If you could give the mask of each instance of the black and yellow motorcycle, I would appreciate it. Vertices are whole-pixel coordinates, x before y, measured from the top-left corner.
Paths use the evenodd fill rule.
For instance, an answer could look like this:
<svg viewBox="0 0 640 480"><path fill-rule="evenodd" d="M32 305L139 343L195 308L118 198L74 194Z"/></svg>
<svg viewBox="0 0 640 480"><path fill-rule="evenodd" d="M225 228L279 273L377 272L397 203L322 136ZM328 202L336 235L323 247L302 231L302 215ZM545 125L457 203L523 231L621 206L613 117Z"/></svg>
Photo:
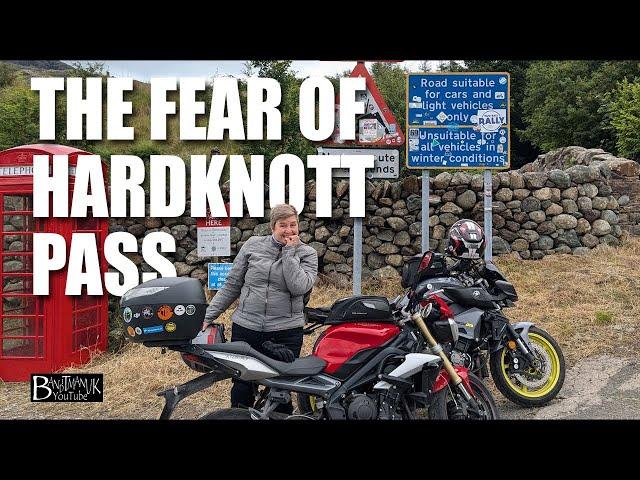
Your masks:
<svg viewBox="0 0 640 480"><path fill-rule="evenodd" d="M427 252L422 256L414 257L405 267L403 274L403 285L411 291L427 286L427 291L443 290L443 296L455 314L454 318L459 327L459 339L449 353L453 365L465 366L481 378L487 378L490 374L499 391L510 400L525 407L538 407L546 404L556 397L564 382L566 366L561 348L549 333L530 322L520 322L511 324L502 309L514 306L518 298L515 288L509 283L496 266L481 259L458 259L434 252Z"/></svg>

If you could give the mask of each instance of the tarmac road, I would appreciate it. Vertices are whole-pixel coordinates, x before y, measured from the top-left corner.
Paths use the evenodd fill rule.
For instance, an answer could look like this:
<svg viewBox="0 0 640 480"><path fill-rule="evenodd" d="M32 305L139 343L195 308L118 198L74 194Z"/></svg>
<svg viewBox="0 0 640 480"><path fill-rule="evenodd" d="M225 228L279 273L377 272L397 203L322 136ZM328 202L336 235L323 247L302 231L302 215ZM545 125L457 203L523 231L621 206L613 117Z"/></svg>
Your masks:
<svg viewBox="0 0 640 480"><path fill-rule="evenodd" d="M502 419L640 419L640 362L634 358L625 358L603 355L582 360L567 371L564 385L558 396L546 406L539 408L523 408L509 401L499 393L494 394Z"/></svg>

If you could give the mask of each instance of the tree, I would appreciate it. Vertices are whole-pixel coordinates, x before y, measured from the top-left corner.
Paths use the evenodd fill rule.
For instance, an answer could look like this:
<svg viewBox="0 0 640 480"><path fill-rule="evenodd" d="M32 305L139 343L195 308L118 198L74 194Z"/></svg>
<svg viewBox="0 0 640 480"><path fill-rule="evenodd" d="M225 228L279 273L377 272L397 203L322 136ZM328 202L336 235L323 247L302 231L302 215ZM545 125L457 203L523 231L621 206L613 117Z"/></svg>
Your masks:
<svg viewBox="0 0 640 480"><path fill-rule="evenodd" d="M640 160L640 82L635 82L631 83L625 78L616 90L609 95L609 102L606 107L606 117L615 133L616 139L616 146L620 155L637 160Z"/></svg>
<svg viewBox="0 0 640 480"><path fill-rule="evenodd" d="M0 62L0 88L3 88L12 85L17 75L17 68L14 66L5 62Z"/></svg>
<svg viewBox="0 0 640 480"><path fill-rule="evenodd" d="M406 79L405 75L408 73L406 69L394 63L387 63L377 62L372 65L371 72L373 78L388 106L398 122L403 132L405 131L406 116Z"/></svg>
<svg viewBox="0 0 640 480"><path fill-rule="evenodd" d="M522 135L544 151L571 145L578 145L588 148L601 148L616 153L615 132L608 126L604 108L609 93L617 88L617 84L625 79L630 80L640 73L640 65L633 61L539 61L532 64L527 71L527 82L523 104L523 114L525 125Z"/></svg>
<svg viewBox="0 0 640 480"><path fill-rule="evenodd" d="M87 62L83 63L78 61L71 63L73 70L73 75L76 76L85 78L90 77L104 77L109 75L105 70L105 62Z"/></svg>
<svg viewBox="0 0 640 480"><path fill-rule="evenodd" d="M395 117L398 123L398 127L406 134L406 75L409 71L395 63L391 63L377 62L372 65L371 72L373 78L390 110ZM410 175L416 172L404 167L405 163L405 148L402 147L398 149L400 154L399 162L400 166L400 176Z"/></svg>
<svg viewBox="0 0 640 480"><path fill-rule="evenodd" d="M245 74L276 79L281 86L282 98L279 109L281 113L282 140L278 141L272 140L250 141L243 142L243 150L247 153L264 154L268 174L268 164L276 156L285 153L289 153L305 159L307 155L315 153L315 147L300 133L298 108L299 100L299 93L301 81L296 78L295 72L291 68L292 61L250 61L245 64Z"/></svg>
<svg viewBox="0 0 640 480"><path fill-rule="evenodd" d="M3 89L0 95L0 149L5 149L24 144L37 143L39 136L39 101L37 95L28 88L20 86L13 86Z"/></svg>

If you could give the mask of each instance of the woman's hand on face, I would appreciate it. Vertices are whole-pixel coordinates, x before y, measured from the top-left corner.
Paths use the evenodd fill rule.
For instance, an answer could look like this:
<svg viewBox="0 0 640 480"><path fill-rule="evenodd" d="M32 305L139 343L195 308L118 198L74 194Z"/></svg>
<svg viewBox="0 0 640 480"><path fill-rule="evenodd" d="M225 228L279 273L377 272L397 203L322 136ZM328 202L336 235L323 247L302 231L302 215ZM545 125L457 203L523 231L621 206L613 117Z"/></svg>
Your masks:
<svg viewBox="0 0 640 480"><path fill-rule="evenodd" d="M296 247L297 246L301 243L300 239L298 235L291 235L293 236L286 237L284 238L286 243L286 246L292 246Z"/></svg>

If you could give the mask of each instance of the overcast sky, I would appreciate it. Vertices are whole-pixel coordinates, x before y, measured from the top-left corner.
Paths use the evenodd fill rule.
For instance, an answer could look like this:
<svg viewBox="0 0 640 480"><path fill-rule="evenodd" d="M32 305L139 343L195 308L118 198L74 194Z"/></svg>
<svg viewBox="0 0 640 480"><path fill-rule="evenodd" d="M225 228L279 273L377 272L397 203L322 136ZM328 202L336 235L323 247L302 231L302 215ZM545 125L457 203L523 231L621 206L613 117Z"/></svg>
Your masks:
<svg viewBox="0 0 640 480"><path fill-rule="evenodd" d="M140 81L148 82L151 77L180 77L191 76L208 78L217 76L230 75L238 77L244 76L244 61L107 61L99 60L105 63L105 69L109 71L110 75L117 77L131 77ZM298 77L303 78L309 76L331 76L348 70L352 70L356 63L355 61L293 61L292 67ZM422 61L406 61L400 63L411 71L421 71ZM438 61L430 61L430 69L433 70L437 67ZM367 61L367 69L371 69L371 63Z"/></svg>

